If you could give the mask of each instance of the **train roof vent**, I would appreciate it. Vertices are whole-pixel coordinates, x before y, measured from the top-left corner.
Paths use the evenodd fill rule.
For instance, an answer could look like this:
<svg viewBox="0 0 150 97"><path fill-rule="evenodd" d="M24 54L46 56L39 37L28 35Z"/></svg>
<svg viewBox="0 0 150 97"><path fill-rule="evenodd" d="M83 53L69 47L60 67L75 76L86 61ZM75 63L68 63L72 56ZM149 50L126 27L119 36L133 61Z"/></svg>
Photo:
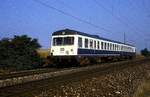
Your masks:
<svg viewBox="0 0 150 97"><path fill-rule="evenodd" d="M100 38L98 35L92 35L93 37Z"/></svg>

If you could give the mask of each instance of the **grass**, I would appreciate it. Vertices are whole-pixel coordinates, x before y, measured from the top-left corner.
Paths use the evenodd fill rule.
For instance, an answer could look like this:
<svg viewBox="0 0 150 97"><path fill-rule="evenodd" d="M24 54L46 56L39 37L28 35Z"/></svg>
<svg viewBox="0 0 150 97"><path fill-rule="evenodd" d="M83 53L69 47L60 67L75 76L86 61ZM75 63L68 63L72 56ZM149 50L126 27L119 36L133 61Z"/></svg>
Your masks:
<svg viewBox="0 0 150 97"><path fill-rule="evenodd" d="M134 97L150 97L150 79L148 80L146 80L139 88L135 94Z"/></svg>

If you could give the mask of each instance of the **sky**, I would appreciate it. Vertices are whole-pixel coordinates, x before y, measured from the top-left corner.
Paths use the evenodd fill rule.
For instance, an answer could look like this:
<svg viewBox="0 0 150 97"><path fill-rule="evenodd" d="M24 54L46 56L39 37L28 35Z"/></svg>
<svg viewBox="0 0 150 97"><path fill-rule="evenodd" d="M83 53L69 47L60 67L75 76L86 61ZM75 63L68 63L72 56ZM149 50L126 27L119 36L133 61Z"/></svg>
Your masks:
<svg viewBox="0 0 150 97"><path fill-rule="evenodd" d="M71 29L91 34L95 34L108 39L124 42L124 32L126 37L126 43L128 43L136 46L137 52L146 47L150 50L150 0L0 0L0 39L7 37L11 38L15 35L27 35L33 38L37 38L42 47L46 49L50 48L51 34L55 31L68 28Z"/></svg>

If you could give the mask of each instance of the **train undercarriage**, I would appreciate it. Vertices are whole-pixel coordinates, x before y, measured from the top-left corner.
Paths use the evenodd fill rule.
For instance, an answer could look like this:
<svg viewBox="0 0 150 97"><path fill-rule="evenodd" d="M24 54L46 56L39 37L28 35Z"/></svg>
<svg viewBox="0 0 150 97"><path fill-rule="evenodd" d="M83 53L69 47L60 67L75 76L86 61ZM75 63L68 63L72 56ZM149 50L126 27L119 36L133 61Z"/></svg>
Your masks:
<svg viewBox="0 0 150 97"><path fill-rule="evenodd" d="M125 60L132 59L136 56L49 56L48 60L50 61L50 65L52 65L58 67L71 67L84 66L88 65L101 63L108 62L113 62Z"/></svg>

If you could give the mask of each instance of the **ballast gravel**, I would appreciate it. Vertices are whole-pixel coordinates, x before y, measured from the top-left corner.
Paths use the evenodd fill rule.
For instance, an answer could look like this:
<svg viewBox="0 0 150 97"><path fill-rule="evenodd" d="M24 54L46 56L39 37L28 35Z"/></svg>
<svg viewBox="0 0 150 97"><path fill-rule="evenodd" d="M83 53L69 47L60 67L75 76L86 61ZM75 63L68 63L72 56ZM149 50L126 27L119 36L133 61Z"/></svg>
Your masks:
<svg viewBox="0 0 150 97"><path fill-rule="evenodd" d="M57 86L52 88L50 86L49 88L44 90L44 89L38 93L33 94L34 97L132 97L140 84L146 79L149 78L150 72L150 62L145 62L147 63L137 64L128 67L121 70L114 71L111 73L106 74L102 75L94 75L90 77L77 82L68 82Z"/></svg>

